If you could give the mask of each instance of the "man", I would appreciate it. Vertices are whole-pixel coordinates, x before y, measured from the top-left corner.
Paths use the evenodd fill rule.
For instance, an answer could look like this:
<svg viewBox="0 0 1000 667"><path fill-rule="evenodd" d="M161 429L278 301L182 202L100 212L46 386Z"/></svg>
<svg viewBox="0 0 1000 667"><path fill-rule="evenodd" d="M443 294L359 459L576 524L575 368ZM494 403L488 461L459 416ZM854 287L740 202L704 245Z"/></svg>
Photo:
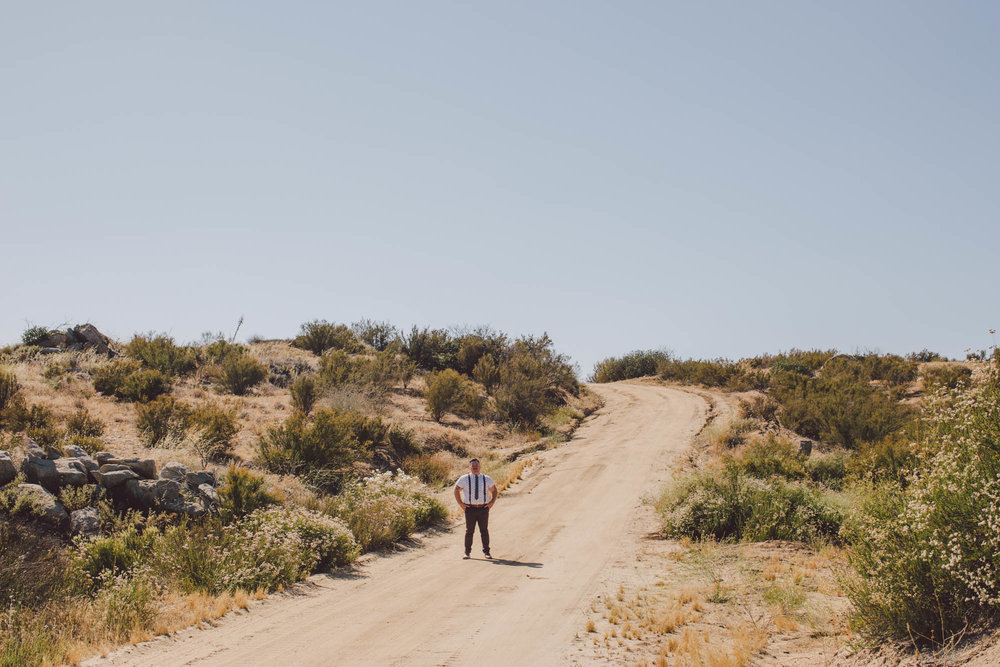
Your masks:
<svg viewBox="0 0 1000 667"><path fill-rule="evenodd" d="M498 495L498 490L493 479L486 475L480 473L480 463L478 459L471 459L470 464L470 473L461 476L455 484L454 491L455 499L464 510L465 514L466 528L464 546L465 559L470 558L475 526L479 526L483 552L486 558L491 559L488 526L489 511L495 502Z"/></svg>

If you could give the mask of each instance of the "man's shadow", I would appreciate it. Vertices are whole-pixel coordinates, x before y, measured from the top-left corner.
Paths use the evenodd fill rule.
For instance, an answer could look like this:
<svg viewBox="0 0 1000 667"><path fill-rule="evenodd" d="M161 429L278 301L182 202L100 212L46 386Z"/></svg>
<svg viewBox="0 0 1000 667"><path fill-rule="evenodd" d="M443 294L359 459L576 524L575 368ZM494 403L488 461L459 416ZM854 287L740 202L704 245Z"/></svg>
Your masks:
<svg viewBox="0 0 1000 667"><path fill-rule="evenodd" d="M470 557L470 560L474 560L491 563L498 565L520 567L539 568L543 567L543 563L531 562L527 562L497 558L490 559L484 558Z"/></svg>

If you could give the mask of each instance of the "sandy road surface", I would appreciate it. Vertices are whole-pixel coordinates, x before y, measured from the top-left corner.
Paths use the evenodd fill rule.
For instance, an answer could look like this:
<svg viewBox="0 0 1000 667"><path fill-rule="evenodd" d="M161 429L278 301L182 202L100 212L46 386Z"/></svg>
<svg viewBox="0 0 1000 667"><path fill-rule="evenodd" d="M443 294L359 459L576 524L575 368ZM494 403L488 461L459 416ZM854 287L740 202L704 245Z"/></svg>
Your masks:
<svg viewBox="0 0 1000 667"><path fill-rule="evenodd" d="M248 613L228 615L216 629L188 630L116 653L93 664L182 665L548 665L579 661L571 652L573 636L583 630L583 607L594 593L604 570L636 548L641 538L634 519L643 495L665 479L672 457L685 448L704 420L706 404L697 396L664 387L619 384L595 386L607 405L579 429L572 441L545 454L525 478L502 495L490 516L492 551L497 561L462 560L461 532L458 528L426 538L423 547L372 560L346 575L313 577L316 587L306 594L271 600ZM473 555L480 548L477 534Z"/></svg>

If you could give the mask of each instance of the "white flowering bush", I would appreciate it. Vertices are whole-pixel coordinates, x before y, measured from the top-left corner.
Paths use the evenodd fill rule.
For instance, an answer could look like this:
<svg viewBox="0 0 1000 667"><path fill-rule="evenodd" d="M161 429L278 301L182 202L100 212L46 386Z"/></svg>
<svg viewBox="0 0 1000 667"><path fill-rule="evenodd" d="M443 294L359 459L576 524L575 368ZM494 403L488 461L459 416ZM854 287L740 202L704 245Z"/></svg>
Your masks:
<svg viewBox="0 0 1000 667"><path fill-rule="evenodd" d="M923 442L912 445L919 461L903 482L869 483L864 499L846 523L843 536L850 544L848 555L856 575L846 583L860 629L871 635L941 643L971 624L997 618L1000 607L1000 377L994 364L976 387L939 393L929 401L925 430L931 434Z"/></svg>
<svg viewBox="0 0 1000 667"><path fill-rule="evenodd" d="M325 502L324 511L346 521L362 549L366 551L388 545L408 535L417 529L442 520L446 515L446 510L438 501L431 497L427 489L418 479L401 471L379 473L345 486L342 492Z"/></svg>
<svg viewBox="0 0 1000 667"><path fill-rule="evenodd" d="M777 477L762 479L749 476L737 468L731 467L726 470L697 473L681 479L666 491L658 503L664 534L669 537L715 538L755 541L778 539L806 541L836 538L842 519L840 511L822 492L805 484L785 481Z"/></svg>

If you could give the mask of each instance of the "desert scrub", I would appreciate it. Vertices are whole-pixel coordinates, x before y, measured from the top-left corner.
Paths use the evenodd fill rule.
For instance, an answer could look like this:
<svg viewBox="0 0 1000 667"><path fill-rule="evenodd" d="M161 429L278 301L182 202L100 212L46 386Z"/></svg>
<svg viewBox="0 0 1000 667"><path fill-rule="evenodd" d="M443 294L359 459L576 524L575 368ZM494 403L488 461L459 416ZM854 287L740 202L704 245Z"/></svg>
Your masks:
<svg viewBox="0 0 1000 667"><path fill-rule="evenodd" d="M291 395L291 404L293 408L306 415L311 412L317 399L317 384L315 379L311 376L302 375L292 383L290 391Z"/></svg>
<svg viewBox="0 0 1000 667"><path fill-rule="evenodd" d="M292 345L310 351L317 355L321 355L328 350L333 349L348 352L360 352L363 347L353 331L345 325L332 323L322 320L314 320L301 325L299 335L293 340Z"/></svg>
<svg viewBox="0 0 1000 667"><path fill-rule="evenodd" d="M247 355L230 354L218 366L213 375L219 387L237 396L246 395L251 389L264 381L267 377L267 368L257 360Z"/></svg>
<svg viewBox="0 0 1000 667"><path fill-rule="evenodd" d="M660 363L671 358L670 353L665 350L636 350L617 358L613 357L604 359L596 364L591 377L592 382L603 383L656 375Z"/></svg>
<svg viewBox="0 0 1000 667"><path fill-rule="evenodd" d="M401 472L383 472L347 485L341 493L328 499L323 508L324 512L343 519L355 535L362 550L367 551L386 546L407 536L417 529L443 520L447 514L444 506L430 495L425 487L415 478Z"/></svg>
<svg viewBox="0 0 1000 667"><path fill-rule="evenodd" d="M220 501L220 513L224 520L238 519L259 509L265 508L278 503L281 499L276 495L268 491L265 478L246 469L236 466L230 466L226 473L218 490Z"/></svg>
<svg viewBox="0 0 1000 667"><path fill-rule="evenodd" d="M842 520L841 511L818 491L800 483L788 482L775 478L767 480L754 478L732 468L724 471L712 471L692 474L679 480L666 490L657 504L665 536L756 541L779 539L806 541L821 539L836 539Z"/></svg>
<svg viewBox="0 0 1000 667"><path fill-rule="evenodd" d="M191 416L191 409L185 403L170 396L160 396L154 400L144 403L136 404L136 425L140 438L146 446L153 447L162 445L167 446L174 445L182 441L188 429Z"/></svg>
<svg viewBox="0 0 1000 667"><path fill-rule="evenodd" d="M93 372L94 389L98 392L128 402L148 402L171 391L171 378L159 370L143 370L136 361L117 361L97 368Z"/></svg>
<svg viewBox="0 0 1000 667"><path fill-rule="evenodd" d="M22 343L27 346L35 346L51 333L47 327L35 325L26 328L22 334Z"/></svg>
<svg viewBox="0 0 1000 667"><path fill-rule="evenodd" d="M368 460L371 454L370 441L366 443L359 439L356 428L365 418L343 412L332 410L317 410L311 420L301 413L292 415L283 423L269 427L258 440L257 451L258 462L267 470L281 474L301 474L311 477L314 482L329 490L336 489L341 478L350 472L352 464L357 461Z"/></svg>
<svg viewBox="0 0 1000 667"><path fill-rule="evenodd" d="M400 334L397 328L389 322L366 319L351 324L351 329L359 340L377 351L384 351L393 343L398 341Z"/></svg>
<svg viewBox="0 0 1000 667"><path fill-rule="evenodd" d="M104 421L97 417L91 416L88 410L84 407L80 407L69 416L66 425L66 431L68 435L97 438L104 434L106 426Z"/></svg>
<svg viewBox="0 0 1000 667"><path fill-rule="evenodd" d="M199 365L199 356L197 348L177 346L172 338L163 334L151 334L136 335L124 348L127 355L141 363L143 367L159 371L169 376L184 375L193 372Z"/></svg>
<svg viewBox="0 0 1000 667"><path fill-rule="evenodd" d="M199 406L190 414L189 421L191 429L195 432L193 444L195 450L202 460L203 466L210 461L217 461L231 454L232 441L238 431L237 410L235 406L227 406L215 403L206 403Z"/></svg>
<svg viewBox="0 0 1000 667"><path fill-rule="evenodd" d="M452 411L458 404L462 402L468 389L467 383L459 373L452 369L447 369L440 372L432 374L428 377L424 395L428 412L434 421L439 422L447 412Z"/></svg>
<svg viewBox="0 0 1000 667"><path fill-rule="evenodd" d="M927 366L921 372L925 391L934 391L941 388L954 389L968 385L971 380L972 372L970 368L955 364Z"/></svg>
<svg viewBox="0 0 1000 667"><path fill-rule="evenodd" d="M402 463L403 470L408 474L417 477L426 484L434 486L439 486L450 480L451 468L445 455L440 452L432 454L419 454L405 458Z"/></svg>
<svg viewBox="0 0 1000 667"><path fill-rule="evenodd" d="M974 387L936 394L928 403L924 441L911 446L916 460L904 483L892 481L870 485L861 502L844 527L849 559L856 575L847 586L859 628L868 635L940 643L978 622L995 620L1000 610L1000 400L1000 369L991 361L982 382Z"/></svg>

